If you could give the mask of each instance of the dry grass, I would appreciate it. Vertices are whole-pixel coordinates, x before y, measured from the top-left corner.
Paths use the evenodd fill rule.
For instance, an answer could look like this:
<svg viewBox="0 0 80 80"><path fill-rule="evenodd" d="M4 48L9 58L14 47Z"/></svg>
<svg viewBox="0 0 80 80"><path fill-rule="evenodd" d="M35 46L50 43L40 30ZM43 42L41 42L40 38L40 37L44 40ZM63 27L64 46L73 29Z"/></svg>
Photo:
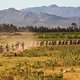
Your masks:
<svg viewBox="0 0 80 80"><path fill-rule="evenodd" d="M42 56L44 57L40 56L42 57L0 57L0 73L7 70L12 70L10 69L15 68L18 63L24 64L26 62L30 62L28 63L32 64L38 61L40 62L45 61L52 59L52 57ZM59 67L55 67L54 70L51 68L47 67L39 68L39 70L43 70L45 75L51 74L52 76L52 74L60 72L60 69L63 69L63 76L64 74L63 78L67 80L80 80L80 66L61 66ZM37 35L36 37L35 33L19 33L22 35L17 35L9 34L11 35L5 34L0 33L0 44L4 45L5 46L7 44L11 45L13 43L19 42L23 42L23 40L26 44L27 40L29 43L29 41L33 41L38 40ZM55 52L55 55L57 53L61 53L56 50L55 51L51 51L48 53L52 53ZM69 69L74 68L75 71L73 72ZM26 47L27 48L28 48L27 44ZM34 68L31 69L36 70ZM67 53L64 51L63 51L63 52ZM57 57L58 59L58 54ZM45 49L44 47L43 49ZM56 49L55 47L54 49ZM47 49L46 51L48 51Z"/></svg>
<svg viewBox="0 0 80 80"><path fill-rule="evenodd" d="M6 57L0 57L0 72L3 71L7 70L8 68L8 70L11 69L16 66L17 63L18 65L19 61L21 63L28 62L28 61L32 63L32 62L41 61L46 61L46 60L51 58L46 57L30 57L32 58L24 57L10 57L12 58ZM55 73L59 73L61 68L62 70L63 68L63 73L64 77L62 77L68 80L80 80L80 66L74 66L76 67L73 66L71 67L55 67L54 71L52 68L42 68L39 70L43 70L45 74L46 75L50 75L51 73L51 75ZM70 71L71 68L74 68L75 72Z"/></svg>

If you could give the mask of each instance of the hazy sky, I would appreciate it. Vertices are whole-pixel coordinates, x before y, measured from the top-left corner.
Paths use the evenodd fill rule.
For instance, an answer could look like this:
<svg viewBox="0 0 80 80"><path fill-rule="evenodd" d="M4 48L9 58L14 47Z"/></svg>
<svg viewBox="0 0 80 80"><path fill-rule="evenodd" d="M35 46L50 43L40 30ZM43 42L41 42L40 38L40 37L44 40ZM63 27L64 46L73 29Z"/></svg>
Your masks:
<svg viewBox="0 0 80 80"><path fill-rule="evenodd" d="M8 8L13 7L17 9L20 9L29 7L42 6L48 6L52 4L57 4L59 6L72 6L77 7L75 6L80 6L80 0L0 0L0 9L4 9Z"/></svg>

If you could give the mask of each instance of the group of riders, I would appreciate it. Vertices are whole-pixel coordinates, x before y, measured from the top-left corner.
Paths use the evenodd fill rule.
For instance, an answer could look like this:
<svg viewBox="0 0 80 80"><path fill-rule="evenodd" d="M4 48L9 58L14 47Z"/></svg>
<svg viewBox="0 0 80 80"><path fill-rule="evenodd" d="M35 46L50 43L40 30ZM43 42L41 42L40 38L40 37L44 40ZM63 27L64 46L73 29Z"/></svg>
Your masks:
<svg viewBox="0 0 80 80"><path fill-rule="evenodd" d="M45 45L43 46L48 45L80 45L80 40L76 40L73 39L69 40L61 40L49 41L42 41L41 40L40 45Z"/></svg>
<svg viewBox="0 0 80 80"><path fill-rule="evenodd" d="M4 46L2 45L0 45L0 53L8 52L11 51L15 51L19 49L20 45L20 43L18 42L15 44L12 43L11 46L8 44ZM22 50L24 50L24 42L22 42L21 45Z"/></svg>
<svg viewBox="0 0 80 80"><path fill-rule="evenodd" d="M46 41L33 41L27 42L27 43L29 47L30 43L31 43L33 42L34 43L30 45L34 46L36 43L36 46L43 46L56 45L80 45L80 40L76 40L72 39L73 40L58 40L52 41L54 40L48 41L44 40ZM25 44L24 46L24 42L20 42L22 43L18 42L15 44L12 43L11 46L7 44L6 46L5 44L5 48L3 45L0 45L0 53L12 51L16 51L17 50L21 47L21 50L24 50Z"/></svg>

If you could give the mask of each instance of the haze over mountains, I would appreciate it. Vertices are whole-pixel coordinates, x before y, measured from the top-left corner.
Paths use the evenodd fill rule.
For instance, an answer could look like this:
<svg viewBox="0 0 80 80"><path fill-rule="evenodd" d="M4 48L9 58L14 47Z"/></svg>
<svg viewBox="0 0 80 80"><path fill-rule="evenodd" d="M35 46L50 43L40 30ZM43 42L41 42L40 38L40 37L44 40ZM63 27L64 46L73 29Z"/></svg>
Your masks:
<svg viewBox="0 0 80 80"><path fill-rule="evenodd" d="M52 5L48 6L44 6L40 7L35 7L23 9L24 12L29 12L27 11L36 12L40 12L47 13L53 15L62 16L63 17L67 17L80 16L80 7L63 7L65 6L61 7L60 7L56 5Z"/></svg>
<svg viewBox="0 0 80 80"><path fill-rule="evenodd" d="M54 27L59 27L57 26L64 27L68 27L72 22L76 22L78 25L80 22L80 7L60 7L56 5L51 5L49 6L35 7L23 9L21 10L17 10L13 8L11 8L4 10L0 10L0 23L4 23L13 24L19 26L24 26L28 25L26 26L32 26L30 25L35 26L39 26Z"/></svg>

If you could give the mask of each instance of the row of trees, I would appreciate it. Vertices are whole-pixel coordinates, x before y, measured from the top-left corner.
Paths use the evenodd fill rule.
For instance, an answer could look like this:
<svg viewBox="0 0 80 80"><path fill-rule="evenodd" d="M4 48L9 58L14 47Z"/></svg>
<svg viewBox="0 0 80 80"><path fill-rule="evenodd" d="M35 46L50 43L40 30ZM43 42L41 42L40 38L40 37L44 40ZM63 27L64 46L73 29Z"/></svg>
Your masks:
<svg viewBox="0 0 80 80"><path fill-rule="evenodd" d="M0 24L0 32L80 32L80 26L76 26L78 25L76 23L72 23L68 28L59 28L61 27L54 28L50 28L50 29L46 27L42 26L39 27L35 26L36 27L32 26L28 26L22 27L18 27L12 24Z"/></svg>
<svg viewBox="0 0 80 80"><path fill-rule="evenodd" d="M0 32L17 32L18 30L18 28L12 24L0 24Z"/></svg>

